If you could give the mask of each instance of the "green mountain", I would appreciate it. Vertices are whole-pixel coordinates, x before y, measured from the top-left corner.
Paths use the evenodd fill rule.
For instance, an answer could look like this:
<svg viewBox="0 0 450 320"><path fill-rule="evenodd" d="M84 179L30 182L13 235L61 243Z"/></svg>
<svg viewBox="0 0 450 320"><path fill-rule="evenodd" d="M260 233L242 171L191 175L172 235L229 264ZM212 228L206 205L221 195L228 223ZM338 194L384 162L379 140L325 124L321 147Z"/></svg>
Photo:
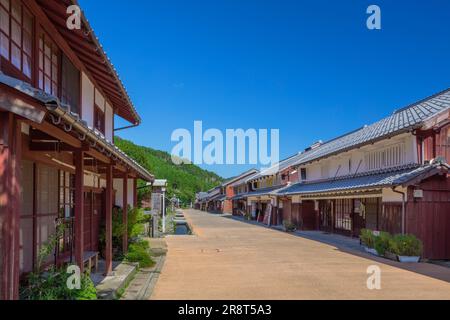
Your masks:
<svg viewBox="0 0 450 320"><path fill-rule="evenodd" d="M223 180L223 178L212 172L202 169L196 165L190 164L175 165L172 161L170 154L166 152L157 150L147 147L137 145L129 141L116 136L115 143L121 150L134 159L141 165L154 175L156 179L168 179L168 197L177 196L184 204L188 204L195 199L195 193L202 191L206 191L220 184ZM143 188L139 189L139 199L149 197L150 188ZM144 182L139 182L139 187L143 186Z"/></svg>

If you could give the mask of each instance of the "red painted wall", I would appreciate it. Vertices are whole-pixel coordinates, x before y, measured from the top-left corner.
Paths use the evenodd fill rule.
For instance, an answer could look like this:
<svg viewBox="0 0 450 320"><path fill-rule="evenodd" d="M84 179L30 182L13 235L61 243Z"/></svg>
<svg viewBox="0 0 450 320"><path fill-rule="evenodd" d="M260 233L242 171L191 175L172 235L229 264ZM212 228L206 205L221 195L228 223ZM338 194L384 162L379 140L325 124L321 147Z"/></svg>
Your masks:
<svg viewBox="0 0 450 320"><path fill-rule="evenodd" d="M421 239L424 245L424 257L431 259L450 259L450 178L443 176L436 176L428 179L421 183L417 188L423 190L423 198L413 198L413 187L408 188L408 200L406 208L406 232L414 234Z"/></svg>
<svg viewBox="0 0 450 320"><path fill-rule="evenodd" d="M233 210L233 206L231 198L235 195L234 192L234 188L230 186L227 186L226 189L226 195L227 199L224 201L223 212L225 213L229 213L231 214Z"/></svg>
<svg viewBox="0 0 450 320"><path fill-rule="evenodd" d="M424 146L424 160L428 161L438 156L444 157L449 164L450 160L450 123L442 128L439 132L433 134L429 134L423 138Z"/></svg>

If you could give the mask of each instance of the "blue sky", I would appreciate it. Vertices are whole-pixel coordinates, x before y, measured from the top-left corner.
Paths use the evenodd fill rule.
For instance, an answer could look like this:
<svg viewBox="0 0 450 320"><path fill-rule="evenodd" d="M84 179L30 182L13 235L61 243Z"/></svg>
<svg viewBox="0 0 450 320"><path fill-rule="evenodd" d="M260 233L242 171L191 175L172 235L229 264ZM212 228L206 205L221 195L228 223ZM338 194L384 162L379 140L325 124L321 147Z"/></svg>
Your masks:
<svg viewBox="0 0 450 320"><path fill-rule="evenodd" d="M137 143L170 152L175 143L169 141L173 130L180 128L193 129L194 120L202 120L205 128L231 129L236 128L272 128L280 130L280 157L287 157L303 149L315 141L329 139L380 119L394 110L449 87L450 83L450 0L421 1L404 0L388 1L278 1L206 0L202 1L168 0L160 1L80 0L80 4L109 56L116 67L143 120L143 124L137 128L120 132L120 136L130 139ZM372 4L380 5L382 15L382 30L369 31L366 27L366 8ZM249 166L201 166L225 177L233 176L245 170Z"/></svg>

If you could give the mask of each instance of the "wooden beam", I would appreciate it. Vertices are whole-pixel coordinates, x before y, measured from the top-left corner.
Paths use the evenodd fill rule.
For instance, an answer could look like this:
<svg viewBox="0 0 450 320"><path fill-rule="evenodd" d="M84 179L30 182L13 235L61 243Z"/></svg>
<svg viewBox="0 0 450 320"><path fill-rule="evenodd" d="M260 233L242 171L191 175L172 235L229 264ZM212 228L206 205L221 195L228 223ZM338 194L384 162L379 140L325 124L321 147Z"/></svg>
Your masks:
<svg viewBox="0 0 450 320"><path fill-rule="evenodd" d="M0 110L11 112L30 121L39 123L42 122L47 112L46 108L41 103L25 94L17 90L3 84L0 84Z"/></svg>
<svg viewBox="0 0 450 320"><path fill-rule="evenodd" d="M123 173L126 173L127 171L127 169L123 166L119 164L116 164L115 167L117 170Z"/></svg>
<svg viewBox="0 0 450 320"><path fill-rule="evenodd" d="M82 142L78 139L46 121L45 121L41 124L39 124L29 121L26 122L32 127L39 130L44 132L57 139L67 144L76 148L81 148L82 146Z"/></svg>
<svg viewBox="0 0 450 320"><path fill-rule="evenodd" d="M84 265L83 257L84 255L84 189L84 151L79 150L74 153L75 173L75 259L76 263L83 273Z"/></svg>
<svg viewBox="0 0 450 320"><path fill-rule="evenodd" d="M104 164L109 164L111 163L111 159L104 155L98 151L92 148L90 148L86 153L91 156L98 160Z"/></svg>
<svg viewBox="0 0 450 320"><path fill-rule="evenodd" d="M31 140L49 140L47 141L53 140L57 141L58 139L54 137L53 137L46 133L36 129L30 128L30 131L29 136Z"/></svg>
<svg viewBox="0 0 450 320"><path fill-rule="evenodd" d="M109 276L112 272L112 220L113 198L113 165L109 164L106 171L106 188L105 221L106 232L105 238L106 242L105 255L105 276Z"/></svg>
<svg viewBox="0 0 450 320"><path fill-rule="evenodd" d="M29 150L31 151L38 152L75 152L79 150L84 151L88 151L89 147L85 145L84 145L80 148L76 148L67 144L59 142L47 142L31 141L29 146Z"/></svg>

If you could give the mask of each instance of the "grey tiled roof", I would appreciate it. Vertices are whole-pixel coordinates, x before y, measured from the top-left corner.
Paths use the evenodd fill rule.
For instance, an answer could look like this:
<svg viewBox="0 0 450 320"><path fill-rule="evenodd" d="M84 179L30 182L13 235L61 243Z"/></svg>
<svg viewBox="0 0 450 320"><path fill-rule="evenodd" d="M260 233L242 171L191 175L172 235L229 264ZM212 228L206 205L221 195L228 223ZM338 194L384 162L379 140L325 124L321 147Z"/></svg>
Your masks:
<svg viewBox="0 0 450 320"><path fill-rule="evenodd" d="M361 174L354 176L348 176L314 183L298 183L284 188L275 192L277 195L314 194L321 193L338 192L362 189L374 189L378 188L399 186L405 184L409 181L435 170L437 171L441 168L449 169L447 164L437 164L435 165L426 165L424 166L412 165L408 167L396 168L380 171Z"/></svg>
<svg viewBox="0 0 450 320"><path fill-rule="evenodd" d="M256 169L250 169L239 175L232 178L228 179L222 183L222 186L226 186L230 185L233 186L238 185L243 182L241 181L243 180L258 173L258 170Z"/></svg>
<svg viewBox="0 0 450 320"><path fill-rule="evenodd" d="M225 200L226 196L222 194L219 193L219 194L214 195L208 198L208 201L221 201Z"/></svg>
<svg viewBox="0 0 450 320"><path fill-rule="evenodd" d="M266 176L275 174L288 168L298 161L300 159L301 159L302 154L299 153L282 160L269 168L262 170L261 172L246 179L247 182Z"/></svg>
<svg viewBox="0 0 450 320"><path fill-rule="evenodd" d="M280 186L275 186L266 188L262 188L257 190L242 194L240 194L232 198L233 199L237 199L247 197L251 197L269 195L273 194L277 191L284 188L286 186L282 185L278 185Z"/></svg>
<svg viewBox="0 0 450 320"><path fill-rule="evenodd" d="M71 118L70 123L73 124L77 123L85 130L94 136L111 150L111 155L117 156L122 159L144 177L149 180L151 180L155 177L151 174L136 161L125 153L110 141L101 133L97 130L88 126L86 122L79 117L79 115L68 111L68 106L61 103L57 97L50 95L39 89L35 88L29 84L18 79L6 75L0 72L0 83L4 84L35 99L43 104L51 114L55 113L59 109L63 110L66 115Z"/></svg>
<svg viewBox="0 0 450 320"><path fill-rule="evenodd" d="M373 124L369 125L327 142L316 148L300 155L294 165L303 164L327 156L338 153L397 134L419 127L423 124L424 121L443 111L450 108L450 88L442 92L418 102L405 108L398 110L391 115Z"/></svg>
<svg viewBox="0 0 450 320"><path fill-rule="evenodd" d="M59 99L52 95L48 94L41 90L33 87L27 83L6 75L0 71L0 82L35 99L45 104L50 103L59 103Z"/></svg>

